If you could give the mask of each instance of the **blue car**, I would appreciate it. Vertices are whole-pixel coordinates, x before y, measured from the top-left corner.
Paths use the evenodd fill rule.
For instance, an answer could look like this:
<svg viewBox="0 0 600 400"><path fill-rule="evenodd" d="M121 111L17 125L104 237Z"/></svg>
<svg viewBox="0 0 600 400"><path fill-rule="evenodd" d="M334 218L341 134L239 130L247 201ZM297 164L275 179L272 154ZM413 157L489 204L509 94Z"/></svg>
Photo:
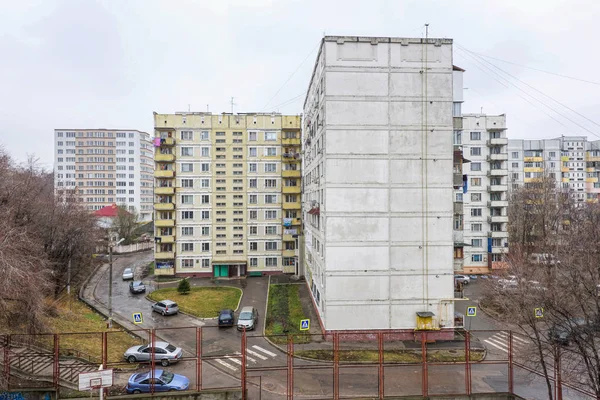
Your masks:
<svg viewBox="0 0 600 400"><path fill-rule="evenodd" d="M154 372L154 392L177 391L186 391L189 387L189 380L187 377L159 369ZM151 380L152 382L151 372L147 372L141 373L132 374L129 379L126 387L126 391L128 394L149 393L151 389Z"/></svg>

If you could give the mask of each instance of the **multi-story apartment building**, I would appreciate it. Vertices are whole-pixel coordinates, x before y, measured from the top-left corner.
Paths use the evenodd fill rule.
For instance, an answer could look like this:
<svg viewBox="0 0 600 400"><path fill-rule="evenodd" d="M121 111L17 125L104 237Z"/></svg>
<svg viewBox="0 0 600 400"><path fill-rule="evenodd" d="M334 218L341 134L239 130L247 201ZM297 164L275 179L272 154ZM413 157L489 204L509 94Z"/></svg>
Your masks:
<svg viewBox="0 0 600 400"><path fill-rule="evenodd" d="M153 148L149 133L133 130L87 129L55 129L54 135L55 155L54 177L57 193L66 189L76 189L77 198L90 210L98 210L110 204L124 205L129 211L138 211L140 221L148 221L152 219L153 193Z"/></svg>
<svg viewBox="0 0 600 400"><path fill-rule="evenodd" d="M301 205L300 116L286 116L278 114L220 114L188 112L172 114L154 114L155 134L155 249L156 273L168 275L229 277L287 272L298 274L298 237L301 233Z"/></svg>
<svg viewBox="0 0 600 400"><path fill-rule="evenodd" d="M463 130L461 136L455 139L462 143L464 154L471 161L463 166L467 178L466 188L455 193L456 201L462 201L464 213L463 220L463 238L465 243L462 269L463 273L487 273L505 266L503 258L508 249L508 233L507 229L508 217L508 162L506 128L506 115L493 116L482 114L463 114Z"/></svg>
<svg viewBox="0 0 600 400"><path fill-rule="evenodd" d="M583 136L564 136L559 138L536 140L510 139L508 147L509 157L510 182L512 188L516 189L520 186L530 183L543 176L555 179L558 188L569 193L574 201L578 203L591 202L597 202L600 194L600 183L598 183L598 174L600 170L600 141L589 141Z"/></svg>
<svg viewBox="0 0 600 400"><path fill-rule="evenodd" d="M453 188L452 116L453 88L452 40L373 37L347 37L327 36L322 40L304 105L303 158L306 275L322 324L326 330L413 328L417 326L417 314L431 316L435 328L452 326L454 313L452 252Z"/></svg>
<svg viewBox="0 0 600 400"><path fill-rule="evenodd" d="M463 193L466 188L466 184L467 176L464 172L463 164L470 162L464 156L463 149L461 141L463 124L462 121L462 103L464 102L463 91L463 74L465 70L457 66L453 66L453 120L454 138L453 161L453 186L455 190L453 209L454 214L453 219L454 264L454 270L459 273L463 273L464 247L465 247L463 229L464 214L463 203Z"/></svg>

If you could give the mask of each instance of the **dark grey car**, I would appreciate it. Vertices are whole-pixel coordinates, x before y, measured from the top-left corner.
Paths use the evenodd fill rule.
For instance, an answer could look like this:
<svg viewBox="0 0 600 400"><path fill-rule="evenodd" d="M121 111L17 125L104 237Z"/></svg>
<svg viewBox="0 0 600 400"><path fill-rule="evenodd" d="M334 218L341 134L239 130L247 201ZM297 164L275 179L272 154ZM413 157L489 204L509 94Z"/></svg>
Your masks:
<svg viewBox="0 0 600 400"><path fill-rule="evenodd" d="M129 283L129 288L130 292L134 294L141 293L145 293L146 289L145 286L142 281L133 281Z"/></svg>
<svg viewBox="0 0 600 400"><path fill-rule="evenodd" d="M179 311L178 306L176 303L170 300L162 300L152 305L152 311L154 311L162 314L163 315L171 315L178 314Z"/></svg>

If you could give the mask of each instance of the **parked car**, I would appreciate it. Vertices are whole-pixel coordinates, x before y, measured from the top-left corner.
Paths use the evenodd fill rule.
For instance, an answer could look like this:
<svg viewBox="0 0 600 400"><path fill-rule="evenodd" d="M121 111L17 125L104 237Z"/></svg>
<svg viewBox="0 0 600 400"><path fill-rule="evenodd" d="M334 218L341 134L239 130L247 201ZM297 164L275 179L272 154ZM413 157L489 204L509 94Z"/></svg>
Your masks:
<svg viewBox="0 0 600 400"><path fill-rule="evenodd" d="M123 272L122 279L125 280L133 280L134 278L134 272L132 268L125 268L125 270Z"/></svg>
<svg viewBox="0 0 600 400"><path fill-rule="evenodd" d="M255 308L251 306L246 306L248 307L243 307L239 315L237 325L237 329L240 330L246 329L247 330L254 330L258 321L258 312Z"/></svg>
<svg viewBox="0 0 600 400"><path fill-rule="evenodd" d="M527 285L529 289L530 288L534 290L539 290L543 291L547 290L547 288L543 286L540 282L536 281L527 281Z"/></svg>
<svg viewBox="0 0 600 400"><path fill-rule="evenodd" d="M186 391L189 387L189 379L183 375L175 374L171 372L159 369L154 371L154 389L156 392L175 391ZM152 376L150 372L146 372L142 373L136 373L131 375L126 386L126 391L128 394L149 393L151 389Z"/></svg>
<svg viewBox="0 0 600 400"><path fill-rule="evenodd" d="M234 326L235 322L234 313L234 311L230 309L224 309L226 310L221 310L218 317L218 325L219 327L224 326Z"/></svg>
<svg viewBox="0 0 600 400"><path fill-rule="evenodd" d="M134 294L141 293L145 293L146 289L145 286L142 281L133 281L129 283L129 288L130 292Z"/></svg>
<svg viewBox="0 0 600 400"><path fill-rule="evenodd" d="M169 315L178 314L179 310L178 305L174 302L170 300L163 300L158 302L157 302L152 305L152 311L154 311L162 314L163 315Z"/></svg>
<svg viewBox="0 0 600 400"><path fill-rule="evenodd" d="M153 352L154 354L154 361L164 366L167 366L172 363L178 362L182 357L182 349L170 344L166 342L157 341L152 348L150 345L134 346L128 349L124 354L124 359L131 363L140 362L151 362Z"/></svg>
<svg viewBox="0 0 600 400"><path fill-rule="evenodd" d="M551 327L548 332L548 338L555 343L566 346L569 346L574 334L577 333L586 333L586 330L591 329L591 325L587 324L584 318L573 318L560 325L556 324Z"/></svg>
<svg viewBox="0 0 600 400"><path fill-rule="evenodd" d="M516 288L518 285L518 279L515 275L510 275L506 277L508 278L498 279L498 283L503 289Z"/></svg>
<svg viewBox="0 0 600 400"><path fill-rule="evenodd" d="M470 275L468 276L470 280L477 280L478 278L478 276L476 275Z"/></svg>
<svg viewBox="0 0 600 400"><path fill-rule="evenodd" d="M461 283L464 285L468 284L470 283L470 279L469 276L463 275L455 275L454 278L455 279L455 283Z"/></svg>

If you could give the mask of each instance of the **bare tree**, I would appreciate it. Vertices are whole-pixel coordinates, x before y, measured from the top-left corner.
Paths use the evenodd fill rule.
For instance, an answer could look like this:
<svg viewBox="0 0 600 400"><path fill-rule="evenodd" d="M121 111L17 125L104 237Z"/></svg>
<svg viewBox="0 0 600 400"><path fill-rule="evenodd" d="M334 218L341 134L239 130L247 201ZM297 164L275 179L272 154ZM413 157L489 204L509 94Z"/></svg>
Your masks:
<svg viewBox="0 0 600 400"><path fill-rule="evenodd" d="M134 211L128 211L125 206L119 206L117 211L117 215L113 222L112 229L117 233L119 238L125 239L123 243L125 245L133 243L136 238L136 231L138 227L138 214Z"/></svg>

